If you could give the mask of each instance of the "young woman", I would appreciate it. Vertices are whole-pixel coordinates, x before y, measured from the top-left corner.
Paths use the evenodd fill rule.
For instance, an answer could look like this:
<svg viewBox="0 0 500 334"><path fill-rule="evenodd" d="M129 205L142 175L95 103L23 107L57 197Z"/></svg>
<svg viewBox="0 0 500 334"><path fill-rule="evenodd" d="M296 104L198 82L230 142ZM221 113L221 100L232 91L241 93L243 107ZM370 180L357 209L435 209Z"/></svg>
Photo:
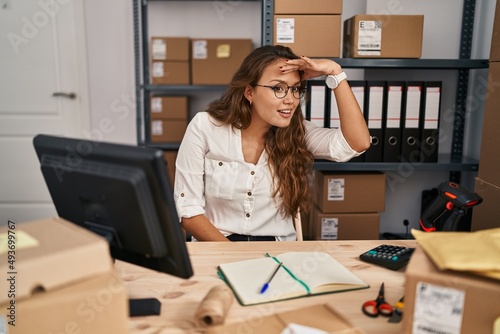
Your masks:
<svg viewBox="0 0 500 334"><path fill-rule="evenodd" d="M363 153L370 145L369 133L363 115L341 68L336 62L327 59L313 60L304 56L298 57L287 46L264 46L254 50L243 62L233 77L226 91L220 99L210 104L207 111L197 113L189 124L177 155L174 196L182 225L198 241L254 241L275 240L282 241L297 240L293 221L300 211L308 211L311 201L308 177L312 168L314 158L326 159L343 162ZM321 128L304 119L300 104L305 92L305 80L327 74L327 85L333 89L337 101L341 125L340 129Z"/></svg>

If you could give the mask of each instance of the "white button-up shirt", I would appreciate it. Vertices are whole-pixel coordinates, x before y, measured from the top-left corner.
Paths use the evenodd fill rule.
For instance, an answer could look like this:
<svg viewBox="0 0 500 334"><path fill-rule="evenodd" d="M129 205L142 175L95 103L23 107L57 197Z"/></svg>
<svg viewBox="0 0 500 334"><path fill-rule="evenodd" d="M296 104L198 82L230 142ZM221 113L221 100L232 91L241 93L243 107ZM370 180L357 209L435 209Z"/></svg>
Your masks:
<svg viewBox="0 0 500 334"><path fill-rule="evenodd" d="M216 126L217 122L206 112L198 112L190 122L178 151L176 166L174 196L179 217L189 218L203 213L225 236L235 233L256 236L276 236L278 240L295 240L296 236L292 217L285 217L279 211L279 200L272 197L273 189L271 175L268 165L268 156L264 150L257 164L245 162L242 148L241 131L228 125ZM346 161L360 154L353 150L348 144L339 129L320 128L309 121L305 121L307 147L313 154L315 158L337 161Z"/></svg>

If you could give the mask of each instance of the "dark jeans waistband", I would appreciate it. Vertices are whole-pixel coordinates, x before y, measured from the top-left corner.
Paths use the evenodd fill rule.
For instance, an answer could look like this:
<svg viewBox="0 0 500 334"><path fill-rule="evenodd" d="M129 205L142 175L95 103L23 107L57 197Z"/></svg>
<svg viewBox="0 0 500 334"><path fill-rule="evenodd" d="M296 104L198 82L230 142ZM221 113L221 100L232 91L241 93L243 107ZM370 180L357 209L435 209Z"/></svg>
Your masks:
<svg viewBox="0 0 500 334"><path fill-rule="evenodd" d="M231 241L276 241L276 237L272 236L256 236L246 235L236 234L232 234L226 237Z"/></svg>

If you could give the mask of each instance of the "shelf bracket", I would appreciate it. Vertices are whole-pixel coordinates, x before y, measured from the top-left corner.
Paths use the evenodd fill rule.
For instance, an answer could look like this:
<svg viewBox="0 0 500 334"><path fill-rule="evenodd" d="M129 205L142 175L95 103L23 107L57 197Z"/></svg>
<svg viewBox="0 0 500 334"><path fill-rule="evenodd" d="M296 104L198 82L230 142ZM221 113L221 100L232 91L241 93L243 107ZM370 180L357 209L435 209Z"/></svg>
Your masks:
<svg viewBox="0 0 500 334"><path fill-rule="evenodd" d="M263 0L262 5L262 21L264 28L262 31L262 39L261 43L264 47L264 45L273 45L274 15L273 17L274 10L274 0Z"/></svg>

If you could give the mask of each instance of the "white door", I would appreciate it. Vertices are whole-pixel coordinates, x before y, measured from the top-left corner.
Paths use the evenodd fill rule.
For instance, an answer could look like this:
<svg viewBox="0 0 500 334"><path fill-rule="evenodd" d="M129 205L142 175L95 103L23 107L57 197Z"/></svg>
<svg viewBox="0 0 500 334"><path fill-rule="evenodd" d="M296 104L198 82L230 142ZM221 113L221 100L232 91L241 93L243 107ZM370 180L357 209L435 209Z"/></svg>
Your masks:
<svg viewBox="0 0 500 334"><path fill-rule="evenodd" d="M56 216L56 212L54 208L40 170L39 164L31 141L35 135L41 133L77 137L82 137L82 129L88 125L89 117L84 111L86 103L85 76L85 63L83 45L83 6L80 0L0 0L0 206L0 225L6 225L8 220L19 222Z"/></svg>

